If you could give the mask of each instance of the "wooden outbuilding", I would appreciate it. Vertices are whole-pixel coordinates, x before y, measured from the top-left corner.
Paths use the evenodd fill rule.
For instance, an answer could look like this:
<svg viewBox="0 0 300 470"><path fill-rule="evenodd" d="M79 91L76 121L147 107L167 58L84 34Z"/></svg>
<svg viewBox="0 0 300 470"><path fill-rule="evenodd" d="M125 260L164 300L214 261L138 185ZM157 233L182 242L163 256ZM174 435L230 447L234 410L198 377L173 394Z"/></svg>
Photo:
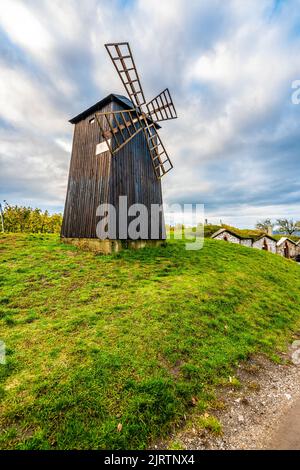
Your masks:
<svg viewBox="0 0 300 470"><path fill-rule="evenodd" d="M238 231L236 232L225 227L220 229L211 236L212 239L223 240L232 243L238 244L249 247L267 251L274 254L278 254L289 259L300 260L300 240L296 242L287 237L283 237L278 241L273 237L265 233L259 233L251 232L251 237L244 236Z"/></svg>
<svg viewBox="0 0 300 470"><path fill-rule="evenodd" d="M287 258L295 259L298 253L298 248L296 242L287 237L282 237L277 243L277 254L278 254L286 258Z"/></svg>
<svg viewBox="0 0 300 470"><path fill-rule="evenodd" d="M227 228L221 228L210 237L212 238L227 241L231 243L239 244L245 246L263 250L268 251L272 253L276 253L276 240L272 237L270 235L259 233L256 236L254 233L249 236L245 236L238 232L236 232Z"/></svg>
<svg viewBox="0 0 300 470"><path fill-rule="evenodd" d="M228 242L238 244L249 247L252 247L253 239L249 237L245 237L226 228L221 228L211 236L211 238Z"/></svg>
<svg viewBox="0 0 300 470"><path fill-rule="evenodd" d="M276 254L276 243L277 245L276 238L275 240L272 236L265 234L253 238L253 240L252 247L255 248L271 252L272 253Z"/></svg>

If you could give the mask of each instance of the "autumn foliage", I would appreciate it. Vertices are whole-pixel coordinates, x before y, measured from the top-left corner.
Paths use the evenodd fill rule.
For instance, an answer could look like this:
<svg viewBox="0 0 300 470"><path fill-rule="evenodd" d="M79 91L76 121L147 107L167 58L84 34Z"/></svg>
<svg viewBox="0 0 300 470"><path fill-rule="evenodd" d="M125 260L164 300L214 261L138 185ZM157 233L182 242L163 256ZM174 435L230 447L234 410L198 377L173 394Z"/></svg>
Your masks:
<svg viewBox="0 0 300 470"><path fill-rule="evenodd" d="M4 231L7 232L41 233L59 233L61 228L62 220L62 214L54 214L50 215L47 210L43 212L41 209L15 205L11 205L5 201L3 209L3 213ZM2 229L2 224L0 224L0 229Z"/></svg>

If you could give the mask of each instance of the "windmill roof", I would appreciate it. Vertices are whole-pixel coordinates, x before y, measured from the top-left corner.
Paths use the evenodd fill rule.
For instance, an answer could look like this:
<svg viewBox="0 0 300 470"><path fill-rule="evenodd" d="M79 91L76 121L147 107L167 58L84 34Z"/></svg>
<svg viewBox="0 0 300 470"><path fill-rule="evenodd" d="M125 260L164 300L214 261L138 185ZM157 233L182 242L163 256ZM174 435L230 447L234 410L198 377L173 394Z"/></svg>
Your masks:
<svg viewBox="0 0 300 470"><path fill-rule="evenodd" d="M125 109L130 109L135 107L134 105L127 97L120 95L112 93L85 110L73 118L69 120L70 123L75 124L79 122L94 113L101 110L103 107L112 102L116 102L120 105ZM156 128L160 128L159 124L155 124ZM150 122L154 122L150 119L149 120Z"/></svg>

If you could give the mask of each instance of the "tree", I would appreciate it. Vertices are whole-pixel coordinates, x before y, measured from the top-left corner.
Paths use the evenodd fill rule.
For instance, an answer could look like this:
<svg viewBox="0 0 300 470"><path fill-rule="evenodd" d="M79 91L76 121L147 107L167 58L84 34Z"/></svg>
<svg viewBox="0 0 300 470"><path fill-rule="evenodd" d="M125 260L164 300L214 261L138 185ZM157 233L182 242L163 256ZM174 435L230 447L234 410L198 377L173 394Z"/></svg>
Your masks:
<svg viewBox="0 0 300 470"><path fill-rule="evenodd" d="M54 214L50 215L47 211L42 212L41 209L15 205L13 206L4 201L5 203L3 210L4 227L6 232L15 232L38 233L59 233L62 222L62 214Z"/></svg>
<svg viewBox="0 0 300 470"><path fill-rule="evenodd" d="M264 232L268 232L269 227L273 228L275 224L271 222L271 219L266 219L262 221L258 221L256 224L256 229L260 230Z"/></svg>
<svg viewBox="0 0 300 470"><path fill-rule="evenodd" d="M289 219L277 219L277 223L279 230L280 233L291 235L298 230L300 230L300 223L298 222L294 222L293 219L287 220Z"/></svg>

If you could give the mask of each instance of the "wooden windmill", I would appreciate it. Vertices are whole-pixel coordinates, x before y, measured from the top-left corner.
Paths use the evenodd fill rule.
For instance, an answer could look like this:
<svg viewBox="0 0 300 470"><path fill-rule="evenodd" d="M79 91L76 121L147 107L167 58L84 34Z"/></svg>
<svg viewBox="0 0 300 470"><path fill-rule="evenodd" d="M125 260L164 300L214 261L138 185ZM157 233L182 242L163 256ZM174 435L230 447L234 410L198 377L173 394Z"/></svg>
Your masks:
<svg viewBox="0 0 300 470"><path fill-rule="evenodd" d="M169 90L166 89L148 103L146 102L129 44L125 43L105 44L105 46L126 90L128 98L113 93L69 121L75 125L66 201L61 235L65 240L81 245L95 246L98 251L110 251L120 248L123 243L140 246L150 242L158 242L165 239L164 218L161 212L158 230L151 230L151 205L162 205L161 177L174 168L158 133L161 121L178 118ZM98 222L97 207L101 204L109 204L115 207L118 215L120 209L119 204L120 196L127 196L128 207L137 204L144 204L148 211L147 235L131 240L129 233L119 226L118 219L115 233L101 244L97 236L96 227ZM128 214L127 226L133 217Z"/></svg>

